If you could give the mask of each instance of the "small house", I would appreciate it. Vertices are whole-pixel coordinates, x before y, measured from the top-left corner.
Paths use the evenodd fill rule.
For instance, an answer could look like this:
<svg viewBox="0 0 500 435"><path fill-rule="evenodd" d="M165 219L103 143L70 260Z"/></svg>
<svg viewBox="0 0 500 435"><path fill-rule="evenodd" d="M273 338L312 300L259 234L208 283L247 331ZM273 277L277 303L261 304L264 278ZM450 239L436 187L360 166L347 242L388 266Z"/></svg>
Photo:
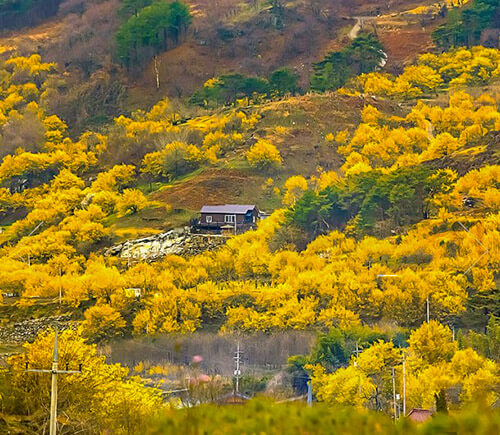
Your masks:
<svg viewBox="0 0 500 435"><path fill-rule="evenodd" d="M220 232L225 228L226 232L229 227L234 228L234 232L242 232L255 227L259 216L259 209L254 205L245 205L228 204L224 205L207 205L203 206L200 212L201 216L195 226L200 229L210 230Z"/></svg>
<svg viewBox="0 0 500 435"><path fill-rule="evenodd" d="M411 420L417 423L421 423L424 422L432 417L433 413L431 410L418 408L414 408L408 413L407 417Z"/></svg>
<svg viewBox="0 0 500 435"><path fill-rule="evenodd" d="M243 405L250 400L250 397L244 394L237 392L232 392L230 393L225 395L221 397L216 401L220 405Z"/></svg>

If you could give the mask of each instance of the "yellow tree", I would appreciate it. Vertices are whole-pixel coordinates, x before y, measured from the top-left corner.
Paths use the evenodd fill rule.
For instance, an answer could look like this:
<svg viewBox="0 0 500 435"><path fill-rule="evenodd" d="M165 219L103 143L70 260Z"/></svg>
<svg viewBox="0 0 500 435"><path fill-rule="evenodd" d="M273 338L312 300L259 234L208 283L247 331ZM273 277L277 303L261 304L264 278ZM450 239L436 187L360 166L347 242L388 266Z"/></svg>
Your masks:
<svg viewBox="0 0 500 435"><path fill-rule="evenodd" d="M275 145L268 141L264 139L260 139L254 144L246 154L247 159L250 165L251 166L258 169L274 169L279 168L282 164L282 158L278 150Z"/></svg>
<svg viewBox="0 0 500 435"><path fill-rule="evenodd" d="M449 361L457 349L457 343L452 340L452 330L436 321L432 320L428 323L425 323L418 329L411 334L409 341L410 346L409 348L410 352L430 364L433 364L440 361Z"/></svg>
<svg viewBox="0 0 500 435"><path fill-rule="evenodd" d="M366 405L370 399L375 389L374 385L364 372L358 368L351 365L346 368L341 368L332 374L327 374L321 365L307 367L312 371L312 382L315 393L318 400L341 405L348 405L360 408Z"/></svg>
<svg viewBox="0 0 500 435"><path fill-rule="evenodd" d="M66 330L59 334L59 363L61 368L67 366L71 370L77 370L79 364L83 365L81 374L75 374L60 376L58 382L59 401L59 415L68 417L58 419L58 425L69 432L80 430L91 432L111 431L115 433L135 433L144 423L145 419L155 415L163 406L158 390L146 387L137 377L128 377L128 370L118 364L106 364L105 357L98 354L96 346L85 343L78 331ZM26 374L25 369L27 363L30 368L51 368L54 331L49 331L42 334L31 344L24 344L25 352L9 358L9 367L12 383L12 393L21 411L36 415L42 415L50 396L50 376L36 373Z"/></svg>
<svg viewBox="0 0 500 435"><path fill-rule="evenodd" d="M286 180L284 187L285 188L285 192L283 200L283 203L288 206L293 205L302 195L306 191L308 187L307 181L304 177L300 176L292 176Z"/></svg>
<svg viewBox="0 0 500 435"><path fill-rule="evenodd" d="M91 341L96 342L106 339L115 337L123 333L126 323L118 310L107 304L103 304L101 305L96 305L86 310L84 314L84 320L81 325L83 336Z"/></svg>

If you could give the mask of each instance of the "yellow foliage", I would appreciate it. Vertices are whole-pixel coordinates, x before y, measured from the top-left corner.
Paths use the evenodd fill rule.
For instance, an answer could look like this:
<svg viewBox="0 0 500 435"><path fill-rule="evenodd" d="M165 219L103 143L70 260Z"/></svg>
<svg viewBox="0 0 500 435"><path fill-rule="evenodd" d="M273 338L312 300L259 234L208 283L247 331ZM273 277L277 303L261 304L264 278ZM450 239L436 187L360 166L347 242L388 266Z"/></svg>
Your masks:
<svg viewBox="0 0 500 435"><path fill-rule="evenodd" d="M283 202L284 204L289 206L294 204L308 188L307 180L301 176L292 176L286 180L284 187L285 191Z"/></svg>
<svg viewBox="0 0 500 435"><path fill-rule="evenodd" d="M128 370L118 364L106 364L105 357L99 355L95 346L86 344L78 332L69 329L59 334L59 364L63 369L67 363L70 370L78 370L78 364L82 365L82 373L61 376L58 381L59 390L66 400L60 400L59 411L61 415L66 415L74 422L79 422L90 430L110 430L116 433L126 433L131 430L138 431L145 417L152 417L164 407L158 390L146 386L136 377L128 377ZM9 358L9 369L12 376L13 388L24 394L31 410L43 409L50 395L50 377L33 373L28 375L25 371L26 362L32 368L51 367L54 333L50 331L38 336L33 344L24 344L25 352ZM92 423L88 421L88 415L92 415Z"/></svg>
<svg viewBox="0 0 500 435"><path fill-rule="evenodd" d="M452 341L452 333L450 329L433 320L431 320L428 324L424 324L416 331L412 335L409 341L410 347L410 351L420 358L431 364L441 361L449 361L457 350L457 346L456 342Z"/></svg>
<svg viewBox="0 0 500 435"><path fill-rule="evenodd" d="M375 387L368 377L360 370L353 366L345 368L341 368L332 374L326 374L324 370L321 366L310 367L313 373L313 388L317 396L318 400L341 405L347 405L354 406L361 408L367 403L374 391Z"/></svg>
<svg viewBox="0 0 500 435"><path fill-rule="evenodd" d="M246 154L247 159L250 165L251 166L260 169L270 169L280 167L282 163L282 159L279 151L273 144L266 140L260 139L254 144Z"/></svg>
<svg viewBox="0 0 500 435"><path fill-rule="evenodd" d="M500 50L486 48L478 46L470 49L462 48L436 55L428 53L421 55L416 65L406 67L401 75L395 77L391 75L377 72L361 75L354 79L344 93L352 94L356 91L388 97L397 97L405 99L409 99L418 97L425 93L435 92L447 84L450 87L480 83L486 83L496 78L500 62Z"/></svg>
<svg viewBox="0 0 500 435"><path fill-rule="evenodd" d="M81 324L82 334L85 337L96 341L103 338L111 338L120 334L122 329L126 327L126 322L118 311L109 305L104 304L102 305L96 305L86 310L84 315L85 319Z"/></svg>

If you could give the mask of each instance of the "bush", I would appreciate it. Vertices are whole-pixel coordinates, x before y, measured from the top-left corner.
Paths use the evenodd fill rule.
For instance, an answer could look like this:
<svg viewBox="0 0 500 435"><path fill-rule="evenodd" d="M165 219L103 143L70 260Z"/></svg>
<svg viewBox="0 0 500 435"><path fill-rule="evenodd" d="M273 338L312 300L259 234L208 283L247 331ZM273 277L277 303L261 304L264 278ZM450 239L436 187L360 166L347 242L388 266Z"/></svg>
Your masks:
<svg viewBox="0 0 500 435"><path fill-rule="evenodd" d="M190 98L193 104L210 106L229 105L234 103L239 99L248 98L282 96L289 94L295 94L298 90L298 76L287 68L282 68L273 72L268 79L257 77L247 77L241 74L231 74L223 75L209 80Z"/></svg>
<svg viewBox="0 0 500 435"><path fill-rule="evenodd" d="M266 140L262 139L254 144L246 154L247 159L250 165L254 168L262 170L267 170L276 169L282 166L282 159L280 154L277 148L273 144Z"/></svg>
<svg viewBox="0 0 500 435"><path fill-rule="evenodd" d="M192 408L169 411L146 429L145 434L174 434L178 433L197 434L252 434L256 433L277 434L330 434L334 433L363 435L384 434L388 435L439 434L443 433L476 434L497 433L500 423L500 414L497 410L472 408L463 412L450 415L440 415L419 426L412 424L408 419L400 419L395 425L388 416L373 412L363 411L353 408L332 407L325 404L316 404L312 407L306 407L305 403L278 404L270 401L253 400L244 405L221 407L213 405L203 405Z"/></svg>
<svg viewBox="0 0 500 435"><path fill-rule="evenodd" d="M98 342L104 339L112 338L122 334L125 327L126 323L119 311L109 305L108 304L94 306L85 311L84 315L85 319L82 323L83 336L90 339L94 342Z"/></svg>

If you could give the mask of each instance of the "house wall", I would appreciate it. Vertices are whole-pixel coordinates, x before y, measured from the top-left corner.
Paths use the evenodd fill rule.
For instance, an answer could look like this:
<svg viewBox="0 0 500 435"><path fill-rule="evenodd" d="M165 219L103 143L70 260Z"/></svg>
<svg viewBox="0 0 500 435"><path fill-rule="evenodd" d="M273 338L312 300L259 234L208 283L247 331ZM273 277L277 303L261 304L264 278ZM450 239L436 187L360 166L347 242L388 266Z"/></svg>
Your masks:
<svg viewBox="0 0 500 435"><path fill-rule="evenodd" d="M224 219L226 215L231 213L201 213L200 223L210 225L219 224L223 225L227 223ZM241 224L245 222L245 215L240 214L236 214L236 220L237 224ZM256 222L258 215L258 210L253 210L252 215L254 216ZM207 215L212 217L212 221L210 224L206 219Z"/></svg>
<svg viewBox="0 0 500 435"><path fill-rule="evenodd" d="M209 213L205 214L204 212L201 217L201 223L206 224L222 224L226 223L224 219L224 218L226 214L224 213ZM239 215L236 215L236 217L237 223L241 223L243 220L243 216ZM207 222L206 218L207 216L211 216L212 217L212 221L211 223Z"/></svg>

